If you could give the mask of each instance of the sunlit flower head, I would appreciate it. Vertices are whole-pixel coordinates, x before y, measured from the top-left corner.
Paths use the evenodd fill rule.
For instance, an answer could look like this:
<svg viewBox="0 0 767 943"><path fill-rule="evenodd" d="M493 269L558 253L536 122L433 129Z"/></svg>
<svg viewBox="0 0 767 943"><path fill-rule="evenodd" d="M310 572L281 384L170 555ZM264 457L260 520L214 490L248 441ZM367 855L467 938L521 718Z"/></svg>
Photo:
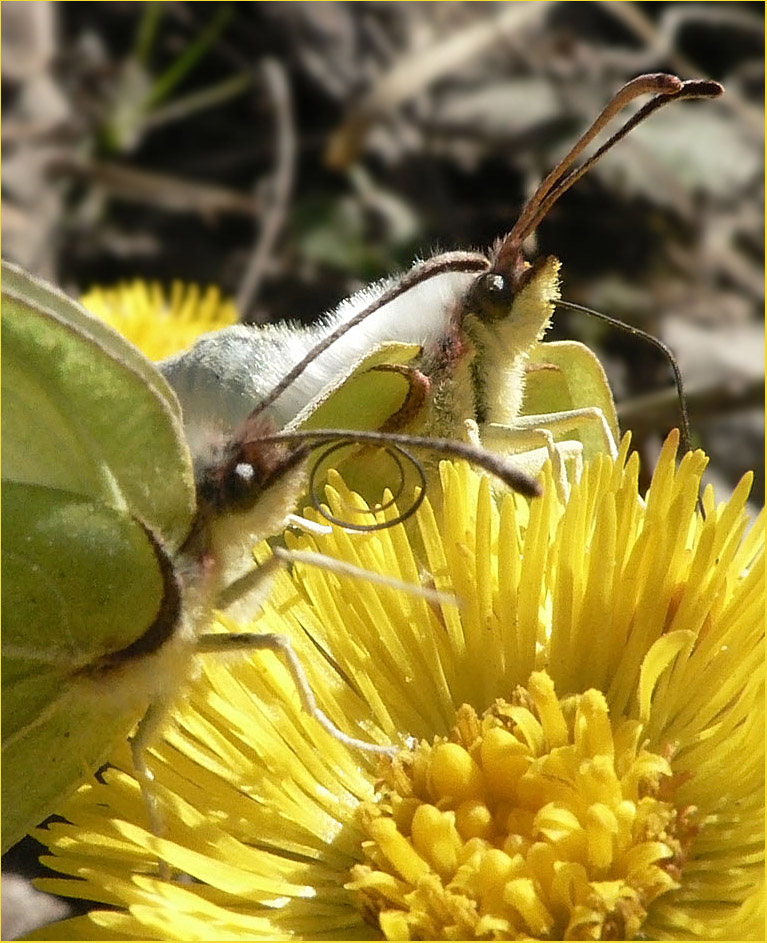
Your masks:
<svg viewBox="0 0 767 943"><path fill-rule="evenodd" d="M159 360L189 348L200 335L226 327L239 321L237 309L233 301L222 298L219 288L211 286L203 291L199 286L174 282L168 291L157 283L136 280L108 288L95 287L82 296L81 301L84 307L116 329L142 350L150 359Z"/></svg>
<svg viewBox="0 0 767 943"><path fill-rule="evenodd" d="M322 708L348 735L401 748L391 760L348 748L302 711L289 674L270 652L226 660L209 656L150 757L167 825L162 838L151 834L126 747L100 782L86 783L63 812L70 821L36 831L52 852L45 861L68 877L39 882L49 890L98 902L89 915L39 932L38 938L119 939L739 939L763 939L764 603L764 515L749 528L746 478L726 504L704 492L705 520L695 505L706 457L692 452L675 468L676 436L666 443L645 502L637 494L638 460L625 441L617 462L603 456L588 466L564 505L548 476L541 499L493 498L487 479L463 465L442 464L442 507L422 506L415 522L364 535L336 529L326 537L288 536L287 543L454 594L461 602L435 604L407 593L305 566L281 574L253 630L290 635ZM329 503L339 515L354 500L335 479ZM157 878L158 857L174 869L172 882Z"/></svg>

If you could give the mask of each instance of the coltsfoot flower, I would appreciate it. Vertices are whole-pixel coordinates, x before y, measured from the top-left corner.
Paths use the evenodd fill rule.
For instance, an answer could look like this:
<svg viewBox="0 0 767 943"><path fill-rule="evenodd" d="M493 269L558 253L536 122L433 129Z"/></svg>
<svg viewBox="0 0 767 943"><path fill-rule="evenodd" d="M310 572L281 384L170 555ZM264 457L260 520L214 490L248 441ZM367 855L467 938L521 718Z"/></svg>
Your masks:
<svg viewBox="0 0 767 943"><path fill-rule="evenodd" d="M676 435L667 442L645 500L638 495L638 461L625 440L616 461L600 455L563 504L548 477L542 498L529 503L511 494L496 502L487 480L464 465L442 464L442 508L422 505L414 525L365 534L342 531L314 538L287 535L287 543L411 582L424 582L455 595L461 605L428 602L405 592L302 566L281 575L252 629L291 636L322 709L349 735L400 747L395 757L385 760L343 746L303 712L289 676L275 656L262 652L226 661L210 656L150 757L167 825L162 838L151 834L126 747L99 781L85 784L63 812L69 821L36 831L52 852L45 862L66 876L38 882L43 888L110 906L40 932L39 939L672 939L764 939L764 515L750 526L745 507L751 478L744 479L729 501L717 505L709 488L704 494L705 518L695 506L706 456L691 452L675 467ZM357 500L335 479L329 503L337 514ZM174 869L172 882L157 878L158 857Z"/></svg>
<svg viewBox="0 0 767 943"><path fill-rule="evenodd" d="M211 286L204 290L195 285L174 282L168 291L158 284L136 280L108 288L93 287L80 299L84 307L117 330L137 346L152 360L160 360L189 348L200 335L226 327L240 321L235 303L222 297L218 287Z"/></svg>

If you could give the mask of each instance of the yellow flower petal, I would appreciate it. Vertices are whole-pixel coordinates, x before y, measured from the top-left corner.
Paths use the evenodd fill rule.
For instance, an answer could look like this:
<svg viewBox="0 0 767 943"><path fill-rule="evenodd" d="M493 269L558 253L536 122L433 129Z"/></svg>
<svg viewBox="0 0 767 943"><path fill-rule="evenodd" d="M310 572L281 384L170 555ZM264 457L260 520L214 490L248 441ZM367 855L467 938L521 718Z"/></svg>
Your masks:
<svg viewBox="0 0 767 943"><path fill-rule="evenodd" d="M150 359L160 360L189 348L200 335L237 323L240 319L234 302L222 298L218 288L211 286L203 291L197 286L174 282L167 293L159 284L136 280L110 288L95 287L82 296L81 301L84 307L119 331L143 351Z"/></svg>

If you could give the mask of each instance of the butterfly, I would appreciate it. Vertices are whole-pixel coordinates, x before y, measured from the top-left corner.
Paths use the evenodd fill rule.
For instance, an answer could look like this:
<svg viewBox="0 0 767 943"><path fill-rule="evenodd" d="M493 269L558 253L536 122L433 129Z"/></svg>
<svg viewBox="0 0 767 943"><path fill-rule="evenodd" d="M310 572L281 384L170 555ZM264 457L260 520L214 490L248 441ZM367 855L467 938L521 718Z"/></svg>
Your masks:
<svg viewBox="0 0 767 943"><path fill-rule="evenodd" d="M2 276L3 595L2 674L2 833L4 850L16 842L107 760L114 747L138 725L132 743L134 767L147 799L151 824L157 832L161 818L154 801L145 753L165 718L168 705L194 674L196 654L267 648L283 653L307 710L340 740L367 750L390 750L344 736L320 710L288 640L282 636L207 632L215 607L236 581L243 559L262 585L270 566L253 571L252 548L260 539L281 533L304 488L311 437L301 433L298 443L281 440L271 419L260 414L246 420L236 433L219 442L216 460L196 469L176 395L156 367L130 343L59 290L4 262ZM449 453L473 458L533 494L537 486L507 464L458 443L442 443ZM344 442L344 432L319 437Z"/></svg>
<svg viewBox="0 0 767 943"><path fill-rule="evenodd" d="M281 430L325 426L393 430L419 436L464 439L513 457L521 469L534 476L548 457L554 463L558 487L567 492L566 462L600 451L617 452L618 423L610 389L601 365L589 348L575 342L541 343L560 298L559 261L551 255L527 263L522 246L554 204L608 150L659 107L685 99L717 97L723 90L719 83L655 74L637 77L622 88L533 194L512 229L489 253L448 252L417 263L406 274L371 285L346 300L314 325L233 326L202 337L192 349L160 363L161 369L179 397L193 451L203 463L213 429L229 435L246 416L269 416ZM583 151L626 105L645 94L655 95L582 165L574 166ZM352 466L343 470L347 480L373 501L387 482L377 479L378 457L358 468L359 455Z"/></svg>

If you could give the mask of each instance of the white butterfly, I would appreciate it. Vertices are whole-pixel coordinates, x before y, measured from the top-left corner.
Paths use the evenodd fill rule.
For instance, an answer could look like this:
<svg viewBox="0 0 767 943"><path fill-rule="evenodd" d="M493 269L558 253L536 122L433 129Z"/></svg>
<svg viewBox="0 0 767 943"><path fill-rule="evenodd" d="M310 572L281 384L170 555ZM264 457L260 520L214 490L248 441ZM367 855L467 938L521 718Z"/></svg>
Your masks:
<svg viewBox="0 0 767 943"><path fill-rule="evenodd" d="M546 257L527 265L522 245L556 201L607 151L643 119L665 104L687 98L715 97L723 91L716 82L682 81L671 75L655 74L637 78L623 87L531 197L511 231L489 255L454 251L417 263L403 276L387 279L361 290L308 328L282 324L263 327L235 326L202 337L190 351L164 361L160 367L181 401L187 435L199 473L220 463L223 444L242 436L242 423L260 421L286 432L323 425L473 441L501 454L513 455L520 468L533 476L547 457L555 461L560 488L567 489L564 460L581 457L584 442L615 455L618 430L611 394L601 366L588 349L576 343L540 345L560 296L558 259ZM579 168L573 163L610 120L636 97L650 93L656 95ZM549 393L535 393L544 373L557 373L565 408ZM556 406L537 410L548 399Z"/></svg>

